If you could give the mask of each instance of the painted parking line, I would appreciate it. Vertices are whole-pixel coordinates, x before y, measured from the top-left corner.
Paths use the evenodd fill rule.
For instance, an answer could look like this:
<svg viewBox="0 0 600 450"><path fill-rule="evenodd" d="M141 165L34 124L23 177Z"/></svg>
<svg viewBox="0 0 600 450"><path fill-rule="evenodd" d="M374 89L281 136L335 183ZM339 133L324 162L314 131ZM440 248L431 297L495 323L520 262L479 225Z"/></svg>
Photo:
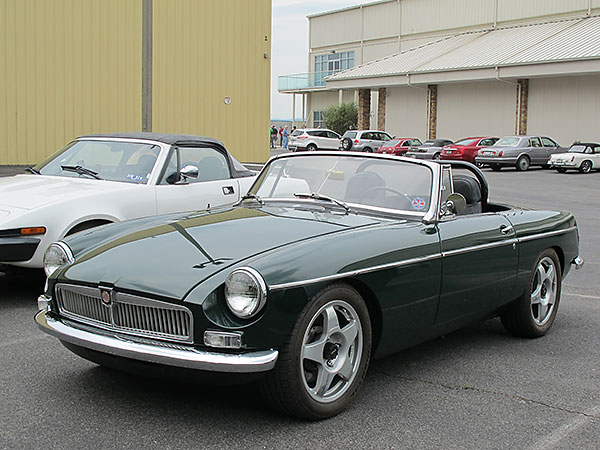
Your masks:
<svg viewBox="0 0 600 450"><path fill-rule="evenodd" d="M530 448L530 450L547 450L559 447L569 437L591 422L599 420L600 410L600 405L598 405L588 413L580 415L562 425L549 435L544 438Z"/></svg>

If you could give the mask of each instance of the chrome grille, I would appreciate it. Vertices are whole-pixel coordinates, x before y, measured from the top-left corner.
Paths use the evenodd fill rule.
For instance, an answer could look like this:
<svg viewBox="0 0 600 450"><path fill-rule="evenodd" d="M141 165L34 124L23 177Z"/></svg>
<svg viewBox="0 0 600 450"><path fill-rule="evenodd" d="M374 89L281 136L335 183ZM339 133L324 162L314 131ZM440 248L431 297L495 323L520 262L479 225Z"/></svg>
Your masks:
<svg viewBox="0 0 600 450"><path fill-rule="evenodd" d="M59 312L66 317L106 329L133 335L187 342L192 342L193 337L191 312L183 306L107 290L110 296L110 302L106 304L102 302L101 293L101 288L94 288L64 284L56 284L56 295Z"/></svg>

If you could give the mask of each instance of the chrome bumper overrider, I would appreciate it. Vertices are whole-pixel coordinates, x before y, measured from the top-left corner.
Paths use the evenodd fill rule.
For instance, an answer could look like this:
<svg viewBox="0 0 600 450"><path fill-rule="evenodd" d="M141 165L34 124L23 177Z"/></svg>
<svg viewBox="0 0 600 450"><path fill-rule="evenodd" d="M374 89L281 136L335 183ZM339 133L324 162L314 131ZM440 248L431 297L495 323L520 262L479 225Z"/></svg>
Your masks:
<svg viewBox="0 0 600 450"><path fill-rule="evenodd" d="M80 329L74 327L48 316L46 311L40 311L35 317L36 322L41 330L63 341L89 349L122 357L176 367L218 372L245 373L264 372L272 369L275 365L278 355L276 350L263 351L241 354L232 354L203 351L192 348L172 348L136 342L121 335L110 335L97 334Z"/></svg>
<svg viewBox="0 0 600 450"><path fill-rule="evenodd" d="M584 263L584 259L578 256L572 260L571 263L572 264L574 265L576 270L577 270L583 267Z"/></svg>

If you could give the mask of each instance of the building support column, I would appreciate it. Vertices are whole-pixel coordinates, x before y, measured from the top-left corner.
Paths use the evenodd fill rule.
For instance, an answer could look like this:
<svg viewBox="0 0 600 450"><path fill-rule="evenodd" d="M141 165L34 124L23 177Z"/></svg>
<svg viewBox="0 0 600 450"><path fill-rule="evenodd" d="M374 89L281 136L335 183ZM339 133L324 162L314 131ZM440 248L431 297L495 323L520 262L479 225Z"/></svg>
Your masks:
<svg viewBox="0 0 600 450"><path fill-rule="evenodd" d="M428 85L427 97L428 111L427 139L435 139L437 131L437 103L438 85Z"/></svg>
<svg viewBox="0 0 600 450"><path fill-rule="evenodd" d="M305 126L306 124L306 96L309 94L302 94L302 125Z"/></svg>
<svg viewBox="0 0 600 450"><path fill-rule="evenodd" d="M292 94L292 128L295 124L295 119L296 99L296 93Z"/></svg>
<svg viewBox="0 0 600 450"><path fill-rule="evenodd" d="M521 135L527 135L528 102L528 91L529 79L517 79L518 86L517 91L517 112L516 119L517 123L515 129L516 127L516 134Z"/></svg>
<svg viewBox="0 0 600 450"><path fill-rule="evenodd" d="M370 128L370 122L371 94L370 89L359 89L358 108L358 129L365 130Z"/></svg>
<svg viewBox="0 0 600 450"><path fill-rule="evenodd" d="M378 99L377 122L377 129L381 131L385 131L386 121L386 88L379 88L378 95Z"/></svg>
<svg viewBox="0 0 600 450"><path fill-rule="evenodd" d="M343 103L343 90L341 89L339 90L338 91L338 105L342 105Z"/></svg>

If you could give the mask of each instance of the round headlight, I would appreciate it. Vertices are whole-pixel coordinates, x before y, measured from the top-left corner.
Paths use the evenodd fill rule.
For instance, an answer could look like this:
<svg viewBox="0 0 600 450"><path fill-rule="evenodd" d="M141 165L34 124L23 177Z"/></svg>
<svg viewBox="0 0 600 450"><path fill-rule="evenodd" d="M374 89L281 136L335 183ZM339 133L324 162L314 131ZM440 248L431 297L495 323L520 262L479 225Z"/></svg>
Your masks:
<svg viewBox="0 0 600 450"><path fill-rule="evenodd" d="M266 284L261 275L255 270L249 267L245 267L233 271L228 277L225 283L225 298L228 306L233 314L241 318L247 318L251 317L261 310L266 301L267 293Z"/></svg>
<svg viewBox="0 0 600 450"><path fill-rule="evenodd" d="M46 251L43 258L44 270L48 277L57 269L61 266L74 261L73 255L69 247L62 242L55 242L50 245Z"/></svg>

